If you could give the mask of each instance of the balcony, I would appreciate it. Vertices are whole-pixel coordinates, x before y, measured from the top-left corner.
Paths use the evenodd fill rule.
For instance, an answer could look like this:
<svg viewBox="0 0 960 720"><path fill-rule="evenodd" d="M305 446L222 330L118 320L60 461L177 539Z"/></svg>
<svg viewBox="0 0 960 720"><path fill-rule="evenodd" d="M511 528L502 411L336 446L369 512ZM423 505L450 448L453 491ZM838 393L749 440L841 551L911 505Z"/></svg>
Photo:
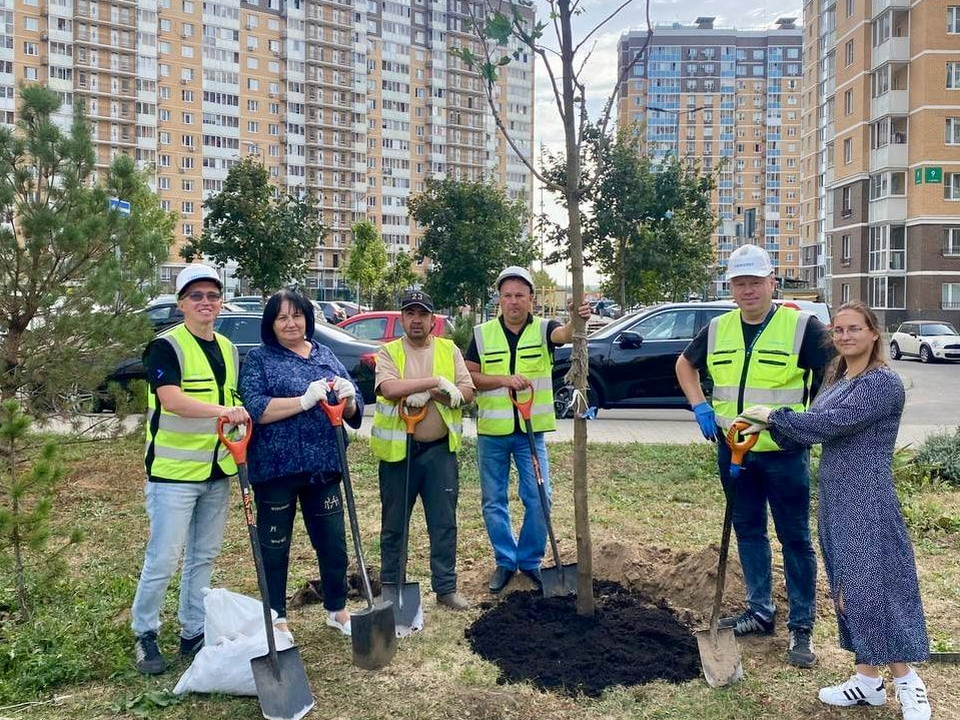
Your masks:
<svg viewBox="0 0 960 720"><path fill-rule="evenodd" d="M910 58L910 41L909 37L892 37L872 49L872 69L877 69L882 65L889 62L909 62Z"/></svg>
<svg viewBox="0 0 960 720"><path fill-rule="evenodd" d="M890 90L884 94L871 100L871 119L877 119L889 115L907 115L909 108L909 92L906 90Z"/></svg>
<svg viewBox="0 0 960 720"><path fill-rule="evenodd" d="M908 160L907 144L900 144L890 143L885 146L878 148L872 150L870 154L870 171L872 172L888 168L903 168L907 166Z"/></svg>
<svg viewBox="0 0 960 720"><path fill-rule="evenodd" d="M881 14L889 8L908 10L911 5L911 0L873 0L872 7L872 17L874 18Z"/></svg>
<svg viewBox="0 0 960 720"><path fill-rule="evenodd" d="M868 219L869 224L880 223L902 223L906 221L907 217L907 197L887 197L869 202Z"/></svg>

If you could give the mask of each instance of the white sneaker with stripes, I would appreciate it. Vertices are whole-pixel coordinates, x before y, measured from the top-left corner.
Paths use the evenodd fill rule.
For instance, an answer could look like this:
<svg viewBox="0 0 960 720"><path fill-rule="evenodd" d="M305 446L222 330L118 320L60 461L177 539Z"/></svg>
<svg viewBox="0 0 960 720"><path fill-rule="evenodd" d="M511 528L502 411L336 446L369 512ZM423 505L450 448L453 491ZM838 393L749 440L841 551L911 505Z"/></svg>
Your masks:
<svg viewBox="0 0 960 720"><path fill-rule="evenodd" d="M931 708L927 697L925 685L918 675L915 680L905 683L895 682L895 690L897 699L901 706L903 720L929 720L931 716Z"/></svg>
<svg viewBox="0 0 960 720"><path fill-rule="evenodd" d="M826 704L843 707L862 705L880 706L886 704L886 694L882 679L878 678L876 682L879 687L872 687L862 682L856 674L842 684L823 688L819 692L819 699Z"/></svg>

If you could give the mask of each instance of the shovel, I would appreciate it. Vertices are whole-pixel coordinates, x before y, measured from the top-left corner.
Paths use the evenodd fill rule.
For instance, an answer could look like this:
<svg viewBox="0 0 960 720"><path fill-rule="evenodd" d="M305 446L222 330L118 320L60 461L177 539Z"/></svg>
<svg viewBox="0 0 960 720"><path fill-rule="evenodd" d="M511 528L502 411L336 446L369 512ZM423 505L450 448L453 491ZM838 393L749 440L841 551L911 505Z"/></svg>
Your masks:
<svg viewBox="0 0 960 720"><path fill-rule="evenodd" d="M383 584L381 594L383 600L393 602L395 623L402 635L409 634L421 607L421 596L419 584L406 582L406 575L410 514L405 505L398 573L398 583ZM409 504L410 474L412 461L413 435L417 424L426 416L427 406L422 406L417 413L407 414L405 404L406 398L402 398L398 404L398 411L406 426L406 473L404 489L404 502Z"/></svg>
<svg viewBox="0 0 960 720"><path fill-rule="evenodd" d="M744 676L738 644L732 628L719 628L718 623L725 582L726 567L731 533L733 505L735 494L735 484L731 483L730 488L727 492L717 576L717 585L709 629L695 632L704 675L710 687L722 687L741 680ZM741 442L736 439L739 431L748 427L744 422L733 423L725 439L731 451L731 479L735 480L739 476L745 453L756 444L759 435L751 435Z"/></svg>
<svg viewBox="0 0 960 720"><path fill-rule="evenodd" d="M544 597L561 597L577 593L577 563L562 565L552 525L547 495L544 487L541 469L535 443L535 437L531 418L534 392L531 387L529 400L518 402L516 391L510 390L511 401L517 409L524 421L527 436L529 443L532 463L545 522L555 563L555 567L541 568L542 592Z"/></svg>
<svg viewBox="0 0 960 720"><path fill-rule="evenodd" d="M252 672L263 717L269 720L299 720L313 708L314 700L299 651L295 646L278 652L276 648L273 623L257 528L252 508L251 490L247 474L246 455L247 447L252 435L252 422L247 421L245 437L233 442L226 435L224 426L230 423L222 416L218 421L217 429L220 440L230 453L238 466L238 475L244 511L247 524L262 602L268 654L250 659Z"/></svg>
<svg viewBox="0 0 960 720"><path fill-rule="evenodd" d="M327 400L321 400L319 404L334 428L352 537L365 598L368 608L351 614L351 635L354 665L363 669L376 670L389 664L396 652L396 633L392 603L375 603L364 559L355 502L346 454L346 432L343 426L342 418L345 405L341 402L331 403Z"/></svg>

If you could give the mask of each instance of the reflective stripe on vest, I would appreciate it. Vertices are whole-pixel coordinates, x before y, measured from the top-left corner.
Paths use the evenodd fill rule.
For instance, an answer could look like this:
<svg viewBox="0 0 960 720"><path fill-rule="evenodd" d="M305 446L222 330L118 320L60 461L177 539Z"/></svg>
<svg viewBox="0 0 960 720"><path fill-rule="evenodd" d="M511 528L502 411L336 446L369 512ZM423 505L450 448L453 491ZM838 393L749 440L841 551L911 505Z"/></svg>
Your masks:
<svg viewBox="0 0 960 720"><path fill-rule="evenodd" d="M186 418L167 411L162 407L156 394L148 386L147 397L145 460L153 448L152 460L146 467L148 475L165 480L188 481L204 481L210 478L214 461L227 476L238 472L234 460L221 445L217 432L217 418ZM215 337L223 356L226 370L224 386L218 385L212 369L202 348L185 326L181 325L155 340L168 342L174 350L180 369L181 379L180 388L188 396L199 401L215 405L234 406L241 404L236 394L239 359L237 348L226 338L215 332Z"/></svg>
<svg viewBox="0 0 960 720"><path fill-rule="evenodd" d="M378 459L388 462L397 462L406 459L406 426L399 414L397 403L378 395L376 399L375 413L371 430L371 450ZM455 363L456 347L453 342L445 338L433 337L433 362L432 375L444 377L455 384L456 378L456 367ZM448 447L451 452L457 452L461 446L462 426L462 412L460 408L453 409L441 403L431 400L438 411L448 430ZM403 379L405 368L405 354L402 339L398 339L386 344L385 348L397 368L400 379Z"/></svg>
<svg viewBox="0 0 960 720"><path fill-rule="evenodd" d="M707 337L707 367L714 384L711 402L715 412L717 424L726 431L743 410L754 405L765 405L772 408L789 407L797 411L805 410L809 401L811 372L799 367L799 354L810 315L780 306L773 314L754 343L746 374L744 368L746 352L739 309L710 320ZM752 452L767 452L781 450L767 431L763 431Z"/></svg>
<svg viewBox="0 0 960 720"><path fill-rule="evenodd" d="M541 318L533 317L531 322L526 325L517 343L514 370L510 370L510 347L500 319L494 319L475 327L474 337L480 359L481 373L491 375L523 375L533 384L534 398L531 415L534 432L552 431L557 427L553 402L553 364L550 356L547 335L548 323ZM513 433L515 428L515 412L507 388L498 388L494 390L477 391L477 434L501 436ZM519 395L524 400L526 391Z"/></svg>

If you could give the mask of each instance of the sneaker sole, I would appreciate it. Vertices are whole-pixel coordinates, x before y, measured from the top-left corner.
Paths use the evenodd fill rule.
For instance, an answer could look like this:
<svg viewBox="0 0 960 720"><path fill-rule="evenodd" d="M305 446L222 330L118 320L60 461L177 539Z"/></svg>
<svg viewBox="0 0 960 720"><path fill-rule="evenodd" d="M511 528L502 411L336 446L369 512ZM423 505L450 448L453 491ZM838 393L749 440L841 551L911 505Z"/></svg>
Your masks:
<svg viewBox="0 0 960 720"><path fill-rule="evenodd" d="M813 658L803 657L799 657L788 653L787 661L791 665L805 669L813 668L817 663L817 659L815 655Z"/></svg>
<svg viewBox="0 0 960 720"><path fill-rule="evenodd" d="M167 668L166 662L161 665L157 664L150 664L144 663L142 664L137 664L136 668L141 674L148 675L156 675L163 674Z"/></svg>
<svg viewBox="0 0 960 720"><path fill-rule="evenodd" d="M818 696L821 702L832 707L845 707L868 706L880 707L886 704L886 697L878 701L864 700L863 699L855 701L845 700L836 702L828 700L821 696Z"/></svg>
<svg viewBox="0 0 960 720"><path fill-rule="evenodd" d="M342 625L335 620L331 620L328 616L325 621L326 626L336 629L343 635L349 637L351 636L351 630L345 625L347 624Z"/></svg>

